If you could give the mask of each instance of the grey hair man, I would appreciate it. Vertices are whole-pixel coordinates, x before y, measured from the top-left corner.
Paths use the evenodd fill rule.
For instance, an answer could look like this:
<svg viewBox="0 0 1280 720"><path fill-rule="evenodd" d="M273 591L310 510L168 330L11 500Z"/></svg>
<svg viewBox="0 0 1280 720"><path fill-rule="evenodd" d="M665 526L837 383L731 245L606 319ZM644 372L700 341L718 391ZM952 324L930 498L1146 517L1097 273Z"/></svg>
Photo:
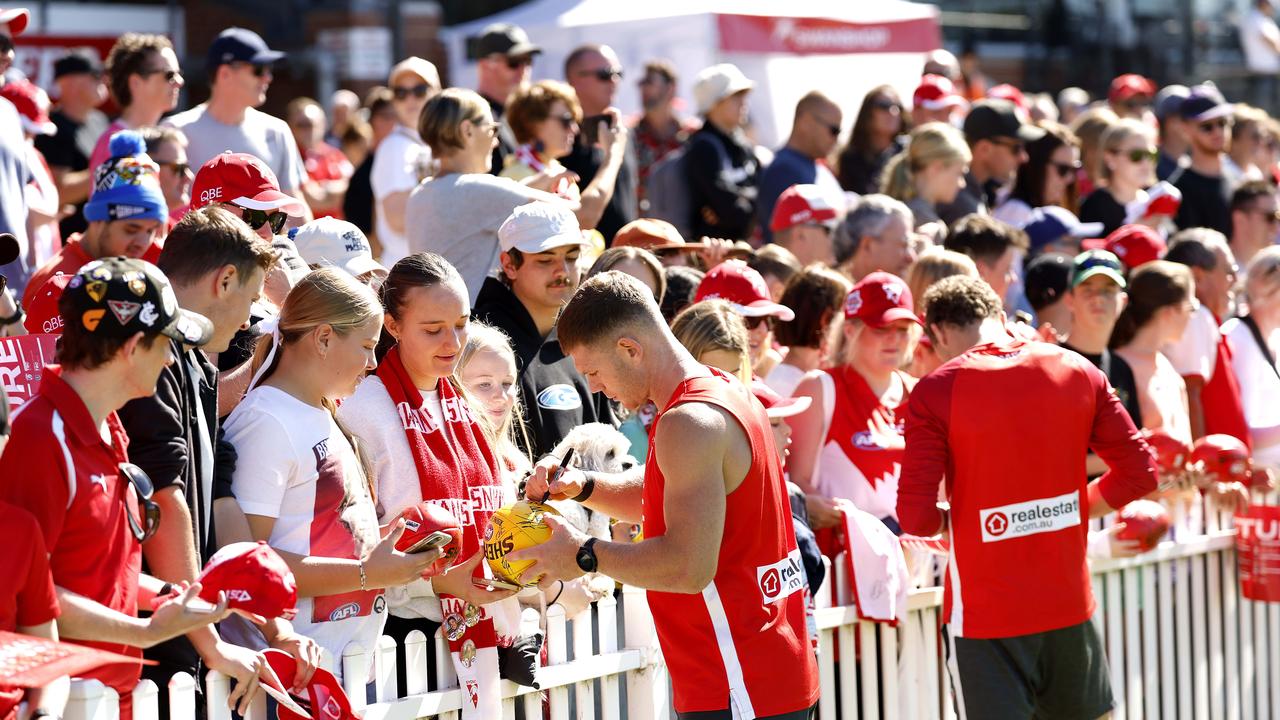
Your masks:
<svg viewBox="0 0 1280 720"><path fill-rule="evenodd" d="M836 268L856 282L871 272L884 271L902 277L908 267L915 259L911 233L914 222L911 210L902 202L885 195L875 194L863 197L839 226L834 236Z"/></svg>

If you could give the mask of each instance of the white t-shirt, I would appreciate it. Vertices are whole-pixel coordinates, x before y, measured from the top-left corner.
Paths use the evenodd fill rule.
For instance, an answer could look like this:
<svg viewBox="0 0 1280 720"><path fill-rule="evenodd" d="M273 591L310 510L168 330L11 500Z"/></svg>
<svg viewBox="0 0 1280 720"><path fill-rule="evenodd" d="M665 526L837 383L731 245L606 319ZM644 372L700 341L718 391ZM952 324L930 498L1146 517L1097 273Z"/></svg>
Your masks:
<svg viewBox="0 0 1280 720"><path fill-rule="evenodd" d="M387 524L406 508L417 504L423 500L417 471L399 415L380 378L375 375L365 378L350 397L339 407L338 416L343 425L356 439L370 463L378 498L377 509L380 524ZM438 622L442 619L440 606L429 581L418 579L408 585L385 590L391 613L399 617L425 617ZM418 389L424 400L423 407L438 426L443 416L438 391Z"/></svg>
<svg viewBox="0 0 1280 720"><path fill-rule="evenodd" d="M207 103L164 119L161 124L175 128L183 132L187 139L187 156L193 170L197 170L210 159L226 151L246 153L261 159L274 173L283 192L296 195L305 181L305 168L290 129L283 120L251 108L246 110L244 119L238 126L220 123L207 113Z"/></svg>
<svg viewBox="0 0 1280 720"><path fill-rule="evenodd" d="M536 200L563 204L562 198L526 186L509 179L495 177L486 173L449 173L431 178L419 185L410 195L406 211L407 242L409 252L429 251L440 254L459 271L469 291L470 301L474 303L485 278L498 269L499 247L497 230L516 207Z"/></svg>
<svg viewBox="0 0 1280 720"><path fill-rule="evenodd" d="M370 182L375 200L375 213L376 233L383 250L379 261L388 268L409 253L408 245L405 234L396 232L387 224L381 204L386 197L395 193L410 191L430 174L432 157L430 149L422 140L417 131L399 124L377 147L371 171Z"/></svg>
<svg viewBox="0 0 1280 720"><path fill-rule="evenodd" d="M1167 358L1179 375L1184 377L1199 376L1207 383L1212 377L1215 366L1219 328L1211 312L1203 305L1197 305L1179 342L1166 345L1160 351Z"/></svg>
<svg viewBox="0 0 1280 720"><path fill-rule="evenodd" d="M795 366L784 363L778 363L764 379L766 385L784 398L791 397L800 381L804 378L806 372Z"/></svg>
<svg viewBox="0 0 1280 720"><path fill-rule="evenodd" d="M1239 382L1245 417L1250 428L1266 428L1280 425L1280 379L1258 345L1248 327L1238 319L1232 318L1222 325L1222 332L1230 343L1233 354L1232 365ZM1280 471L1280 445L1267 448L1256 449L1253 456L1254 462Z"/></svg>
<svg viewBox="0 0 1280 720"><path fill-rule="evenodd" d="M268 544L275 549L300 555L349 559L363 558L379 541L378 521L355 452L328 411L305 403L274 387L260 386L249 392L225 423L226 437L235 447L238 455L232 487L236 498L245 514L276 518ZM375 647L386 620L385 601L380 590L356 591L336 595L299 598L294 627L301 634L312 638L335 658L340 658L347 643L358 642L367 650Z"/></svg>
<svg viewBox="0 0 1280 720"><path fill-rule="evenodd" d="M1259 74L1280 72L1280 56L1267 38L1280 38L1280 29L1269 15L1260 11L1257 7L1252 7L1241 20L1240 35L1246 66L1251 73Z"/></svg>

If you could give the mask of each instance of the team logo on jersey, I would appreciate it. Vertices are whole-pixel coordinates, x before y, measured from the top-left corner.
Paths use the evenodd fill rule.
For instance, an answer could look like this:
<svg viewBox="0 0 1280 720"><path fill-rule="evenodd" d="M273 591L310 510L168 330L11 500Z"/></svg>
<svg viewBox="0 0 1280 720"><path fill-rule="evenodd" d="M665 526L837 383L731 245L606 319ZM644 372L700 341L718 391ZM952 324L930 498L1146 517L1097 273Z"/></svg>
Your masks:
<svg viewBox="0 0 1280 720"><path fill-rule="evenodd" d="M103 492L107 492L106 476L102 474L91 474L89 478L91 484L100 486Z"/></svg>
<svg viewBox="0 0 1280 720"><path fill-rule="evenodd" d="M1063 495L980 510L980 520L983 542L995 542L1060 530L1077 526L1081 523L1079 491L1073 491Z"/></svg>
<svg viewBox="0 0 1280 720"><path fill-rule="evenodd" d="M803 588L805 578L799 550L794 548L784 559L770 565L761 566L757 567L757 581L765 604L780 600Z"/></svg>
<svg viewBox="0 0 1280 720"><path fill-rule="evenodd" d="M537 396L537 403L539 407L550 410L568 411L578 409L582 407L581 397L575 388L567 384L556 384L543 389Z"/></svg>

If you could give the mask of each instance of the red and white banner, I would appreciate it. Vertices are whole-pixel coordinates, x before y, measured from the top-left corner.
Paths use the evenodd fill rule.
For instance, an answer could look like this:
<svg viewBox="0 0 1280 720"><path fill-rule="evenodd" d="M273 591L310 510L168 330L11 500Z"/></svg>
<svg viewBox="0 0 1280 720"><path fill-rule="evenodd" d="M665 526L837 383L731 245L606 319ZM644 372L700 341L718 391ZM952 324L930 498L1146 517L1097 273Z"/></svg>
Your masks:
<svg viewBox="0 0 1280 720"><path fill-rule="evenodd" d="M1280 602L1280 506L1253 505L1243 513L1235 515L1235 525L1237 529L1236 543L1242 596L1250 600L1268 602Z"/></svg>
<svg viewBox="0 0 1280 720"><path fill-rule="evenodd" d="M40 384L41 374L44 366L55 362L54 358L57 336L46 334L0 337L0 383L8 397L11 409L15 410L37 393Z"/></svg>
<svg viewBox="0 0 1280 720"><path fill-rule="evenodd" d="M721 50L728 52L807 54L898 53L923 53L941 47L940 27L936 18L921 18L859 23L821 18L796 18L722 14L717 16Z"/></svg>

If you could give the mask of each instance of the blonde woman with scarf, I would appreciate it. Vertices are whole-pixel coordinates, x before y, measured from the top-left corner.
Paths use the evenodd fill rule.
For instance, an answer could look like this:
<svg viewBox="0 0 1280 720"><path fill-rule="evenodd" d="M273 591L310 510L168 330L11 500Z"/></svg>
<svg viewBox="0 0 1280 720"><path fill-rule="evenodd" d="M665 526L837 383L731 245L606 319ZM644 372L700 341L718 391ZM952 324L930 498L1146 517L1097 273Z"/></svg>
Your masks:
<svg viewBox="0 0 1280 720"><path fill-rule="evenodd" d="M481 550L490 515L513 497L504 484L497 456L454 376L467 337L471 310L467 290L457 270L438 254L417 252L400 260L391 269L380 290L386 332L395 341L372 376L367 377L339 410L339 417L359 441L372 462L371 471L378 494L378 515L382 522L390 522L404 510L426 499L452 513L463 525L463 549L453 567L428 582L417 580L388 591L387 634L400 642L414 629L431 637L442 625L460 685L474 692L463 693L463 719L500 717L499 647L510 647L518 637L520 609L511 592L486 590L476 584L488 570Z"/></svg>
<svg viewBox="0 0 1280 720"><path fill-rule="evenodd" d="M253 360L254 376L248 393L225 422L226 438L236 449L238 458L231 486L254 540L265 541L285 558L297 580L299 602L293 625L299 634L309 637L337 659L350 642L374 649L387 615L382 589L397 586L430 571L439 551L407 556L393 549L404 528L403 522L394 523L385 537L380 537L372 490L352 443L333 415L335 402L350 395L372 364L382 322L382 307L369 289L341 270L329 268L308 273L289 293L277 321L263 328L271 334L260 342ZM372 681L372 655L362 681Z"/></svg>

